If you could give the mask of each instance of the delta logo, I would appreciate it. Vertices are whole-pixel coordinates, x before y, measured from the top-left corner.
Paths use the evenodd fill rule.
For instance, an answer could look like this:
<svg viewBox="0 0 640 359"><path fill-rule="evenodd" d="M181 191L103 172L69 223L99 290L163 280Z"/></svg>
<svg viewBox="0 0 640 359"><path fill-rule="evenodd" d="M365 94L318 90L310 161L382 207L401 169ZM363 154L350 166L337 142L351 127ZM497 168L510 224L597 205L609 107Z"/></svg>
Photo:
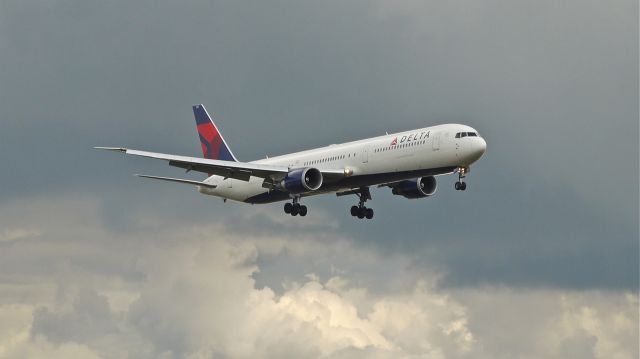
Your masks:
<svg viewBox="0 0 640 359"><path fill-rule="evenodd" d="M390 145L393 146L397 145L397 138L398 137L394 138Z"/></svg>

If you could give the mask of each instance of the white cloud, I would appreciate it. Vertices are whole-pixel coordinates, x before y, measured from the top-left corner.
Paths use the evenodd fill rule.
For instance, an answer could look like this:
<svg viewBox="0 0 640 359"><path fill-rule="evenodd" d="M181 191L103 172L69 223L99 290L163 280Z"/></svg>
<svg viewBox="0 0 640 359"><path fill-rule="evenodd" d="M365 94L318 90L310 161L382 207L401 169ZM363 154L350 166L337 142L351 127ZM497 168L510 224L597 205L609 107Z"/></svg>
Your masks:
<svg viewBox="0 0 640 359"><path fill-rule="evenodd" d="M0 358L10 359L15 358L27 359L46 358L84 358L89 359L101 357L86 345L72 342L59 345L53 344L44 338L39 336L33 337L30 332L31 325L33 318L34 307L30 305L18 304L0 305Z"/></svg>
<svg viewBox="0 0 640 359"><path fill-rule="evenodd" d="M38 230L34 229L14 228L16 229L6 229L0 233L0 242L10 242L26 238L30 238L39 236L42 233Z"/></svg>
<svg viewBox="0 0 640 359"><path fill-rule="evenodd" d="M29 242L13 242L0 255L1 261L13 256L19 257L3 276L5 282L0 290L0 357L151 358L269 358L273 357L372 358L635 358L638 354L638 296L634 293L593 291L581 292L558 289L519 290L496 288L447 289L438 287L439 272L411 273L411 259L398 255L390 256L341 237L265 233L246 237L220 224L185 224L139 219L146 227L113 233L101 226L99 211L89 211L94 200L48 199L52 207L64 209L59 216L41 204L17 204L37 218L48 218L36 243L55 241L56 246L45 246L46 251ZM287 272L300 271L300 275L285 279L271 273L273 285L259 287L254 278L257 272L268 270L269 261L285 261ZM34 252L50 271L33 271L33 262L25 261ZM414 278L411 284L395 278ZM76 217L74 207L83 209ZM395 280L405 285L388 285Z"/></svg>

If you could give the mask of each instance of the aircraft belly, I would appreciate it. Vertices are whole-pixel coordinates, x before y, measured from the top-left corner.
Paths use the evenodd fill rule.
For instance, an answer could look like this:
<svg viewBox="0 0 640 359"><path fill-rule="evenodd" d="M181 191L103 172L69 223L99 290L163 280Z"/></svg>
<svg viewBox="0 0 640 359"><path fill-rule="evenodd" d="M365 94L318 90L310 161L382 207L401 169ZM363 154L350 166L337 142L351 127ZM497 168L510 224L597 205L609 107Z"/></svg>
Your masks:
<svg viewBox="0 0 640 359"><path fill-rule="evenodd" d="M347 177L333 183L323 184L319 190L301 194L302 197L306 197L366 186L370 186L420 177L425 176L433 176L451 173L457 166L447 166L444 167L416 170L380 173L365 174ZM243 202L252 203L271 203L290 199L290 195L286 192L275 190L271 191L267 191L263 189L263 191L255 195L247 197Z"/></svg>
<svg viewBox="0 0 640 359"><path fill-rule="evenodd" d="M305 197L341 191L364 186L371 186L425 176L432 176L450 173L456 168L455 161L455 154L442 150L435 152L416 152L403 154L390 158L380 157L370 154L368 163L360 163L352 167L355 171L353 176L330 182L325 182L319 190L302 194L300 196ZM249 182L235 179L220 179L217 188L206 193L224 198L249 203L270 203L288 200L291 198L288 192L276 190L269 190L262 187L262 178L251 177Z"/></svg>
<svg viewBox="0 0 640 359"><path fill-rule="evenodd" d="M249 181L245 181L227 178L218 182L218 187L214 189L200 188L200 192L206 194L236 201L244 202L249 198L267 192L267 190L261 186L263 179L255 177L251 177Z"/></svg>

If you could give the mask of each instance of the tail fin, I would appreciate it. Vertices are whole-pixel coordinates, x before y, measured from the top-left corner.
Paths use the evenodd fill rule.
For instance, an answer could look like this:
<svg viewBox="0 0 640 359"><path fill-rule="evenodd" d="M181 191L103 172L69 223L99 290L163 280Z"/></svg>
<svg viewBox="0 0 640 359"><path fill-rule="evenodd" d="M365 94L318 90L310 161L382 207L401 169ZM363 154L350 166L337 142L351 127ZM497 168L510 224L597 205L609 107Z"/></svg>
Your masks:
<svg viewBox="0 0 640 359"><path fill-rule="evenodd" d="M201 104L193 106L193 110L197 126L197 130L199 135L203 154L203 157L207 159L212 159L237 162L237 160L231 151L229 147L203 105Z"/></svg>

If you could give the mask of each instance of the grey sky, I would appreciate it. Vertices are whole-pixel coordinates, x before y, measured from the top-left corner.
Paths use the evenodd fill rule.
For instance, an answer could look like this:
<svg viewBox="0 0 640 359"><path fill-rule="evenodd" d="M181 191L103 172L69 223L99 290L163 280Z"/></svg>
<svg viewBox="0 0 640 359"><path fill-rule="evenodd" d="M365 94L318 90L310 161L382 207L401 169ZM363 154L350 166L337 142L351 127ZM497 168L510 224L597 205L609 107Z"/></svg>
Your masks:
<svg viewBox="0 0 640 359"><path fill-rule="evenodd" d="M159 235L168 229L223 225L226 234L257 245L255 286L285 293L283 282L304 280L312 272L324 283L340 268L371 292L387 295L412 289L417 281L437 273L439 290L463 291L496 286L516 290L638 291L638 95L638 2L629 0L457 1L156 1L0 0L0 200L0 223L1 274L5 283L56 273L70 261L74 279L85 271L139 285L148 273L135 265L150 247L174 244L175 239ZM307 199L311 215L303 220L280 216L280 203L262 207L231 204L200 195L186 186L154 183L131 177L133 173L198 177L150 160L133 159L91 150L92 145L113 145L200 156L190 105L203 102L216 120L237 157L246 160L444 122L466 123L478 129L488 142L488 152L471 170L466 193L453 191L454 177L440 177L436 197L412 202L379 188L374 191L375 221L355 222L346 213L356 198L319 197ZM290 246L351 244L354 253L371 251L390 263L390 271L369 259L358 261L333 253L325 259L266 249L260 238L285 234ZM97 207L83 229L56 232L53 217L69 225L87 209L88 203ZM34 236L26 242L9 240L31 225L40 224L58 234ZM38 312L39 325L70 319L50 309ZM65 258L65 251L48 253L46 244L58 237L63 248L83 248ZM89 290L76 297L99 308L102 299ZM49 219L30 205L55 211ZM110 256L131 249L126 260ZM143 243L127 248L135 237ZM114 319L104 318L107 330ZM93 227L100 235L90 240ZM150 239L158 233L160 245Z"/></svg>
<svg viewBox="0 0 640 359"><path fill-rule="evenodd" d="M341 215L350 201L311 199L310 204L330 208L341 222L341 229L370 244L413 252L435 248L456 283L484 281L586 287L638 287L637 271L630 270L637 262L638 132L637 3L620 1L617 6L598 2L487 2L481 6L463 2L435 3L410 2L405 9L383 3L244 3L82 2L6 2L1 3L2 89L2 154L5 165L2 197L8 199L54 192L93 191L98 187L114 210L174 196L188 213L224 211L218 201L191 203L193 196L180 199L189 189L144 184L128 176L135 171L177 174L161 164L122 159L88 150L92 145L118 145L195 155L198 151L189 106L202 101L216 117L235 153L244 160L440 122L465 122L479 129L489 142L488 154L473 170L465 196L450 190L452 178L442 177L438 197L414 203L375 192L378 220L364 227ZM549 245L558 249L547 254Z"/></svg>

